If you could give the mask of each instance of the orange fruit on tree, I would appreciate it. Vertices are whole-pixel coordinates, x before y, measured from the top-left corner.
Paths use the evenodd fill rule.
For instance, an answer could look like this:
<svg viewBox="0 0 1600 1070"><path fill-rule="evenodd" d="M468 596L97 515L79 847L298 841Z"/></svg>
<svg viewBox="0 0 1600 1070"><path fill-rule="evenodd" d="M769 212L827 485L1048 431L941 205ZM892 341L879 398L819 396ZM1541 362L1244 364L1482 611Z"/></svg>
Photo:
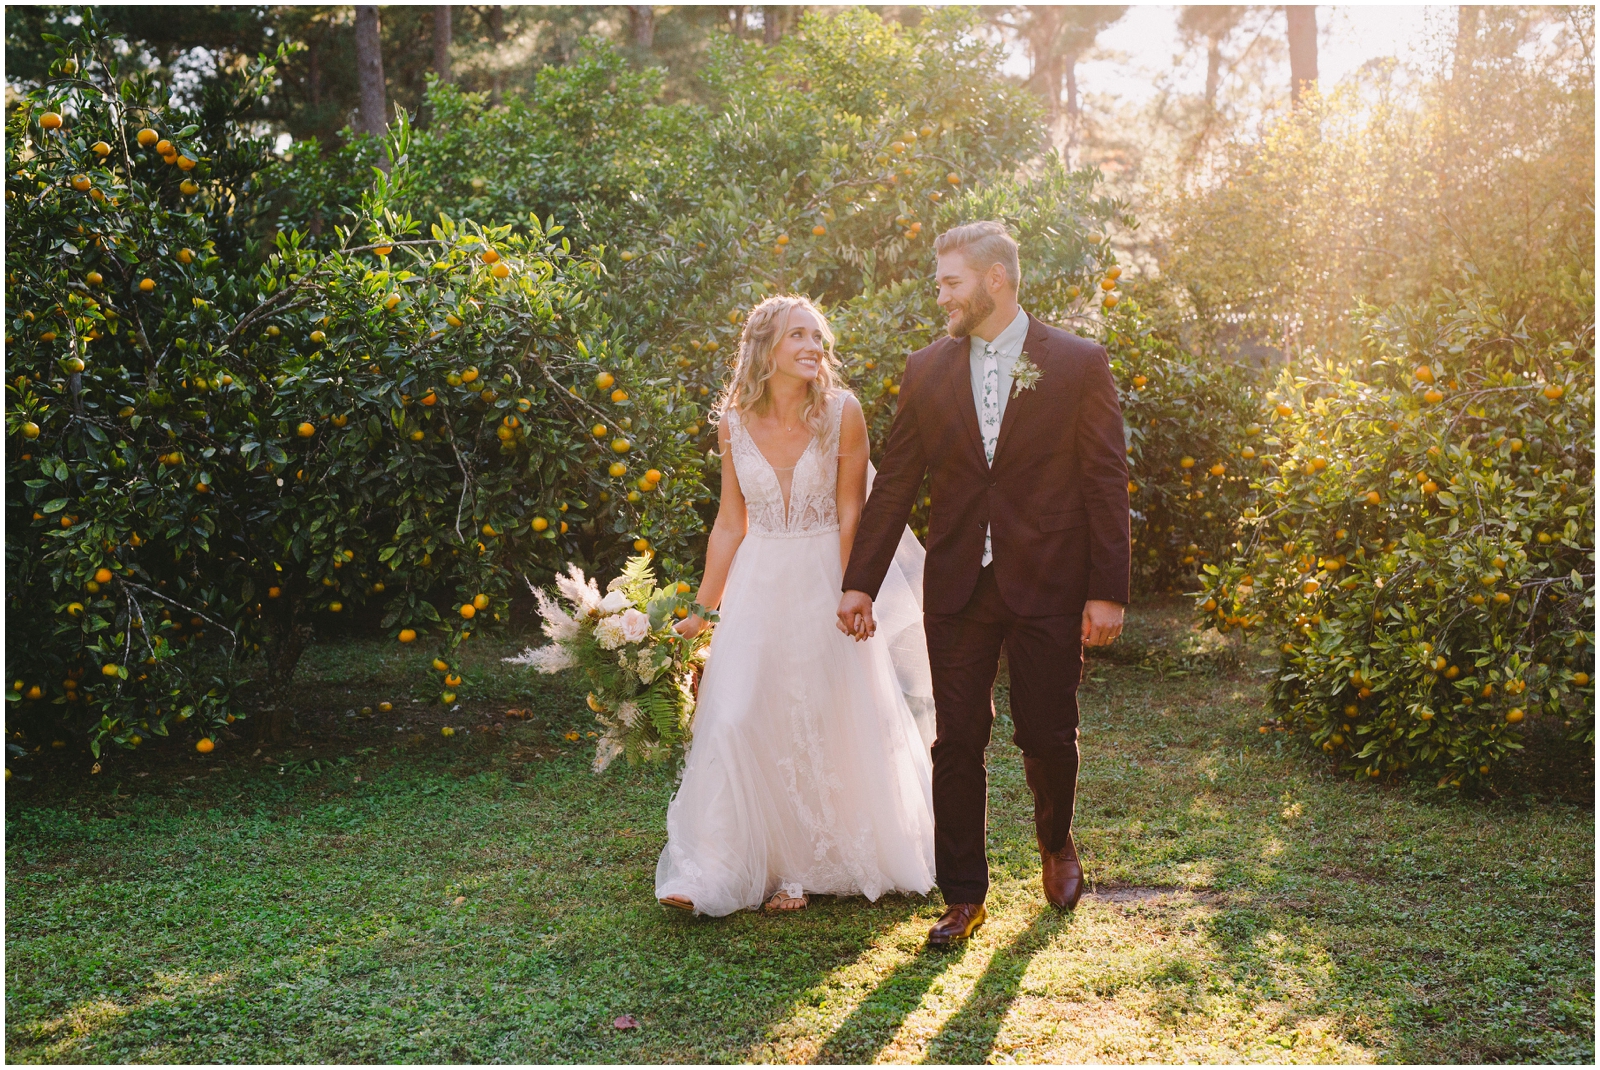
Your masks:
<svg viewBox="0 0 1600 1070"><path fill-rule="evenodd" d="M193 250L186 248L181 248L176 257L179 262L186 265L192 263L195 257Z"/></svg>
<svg viewBox="0 0 1600 1070"><path fill-rule="evenodd" d="M509 277L510 272L508 267L503 263L496 263L491 270L491 274L498 279L504 279Z"/></svg>
<svg viewBox="0 0 1600 1070"><path fill-rule="evenodd" d="M187 155L180 155L177 160L177 166L184 171L189 171L193 169L197 166L197 161Z"/></svg>
<svg viewBox="0 0 1600 1070"><path fill-rule="evenodd" d="M1210 469L1210 474L1214 477L1222 477L1225 473L1225 466L1219 462L1213 465Z"/></svg>
<svg viewBox="0 0 1600 1070"><path fill-rule="evenodd" d="M150 293L154 291L156 287L156 282L152 279L147 277L141 280L139 284L140 291L144 293Z"/></svg>
<svg viewBox="0 0 1600 1070"><path fill-rule="evenodd" d="M1376 491L1369 491L1365 497L1368 504L1375 506L1381 504L1381 495Z"/></svg>
<svg viewBox="0 0 1600 1070"><path fill-rule="evenodd" d="M410 643L415 641L417 634L414 629L407 628L399 630L398 637L399 642L404 643ZM380 704L380 708L383 708L383 704Z"/></svg>
<svg viewBox="0 0 1600 1070"><path fill-rule="evenodd" d="M619 478L626 474L627 468L621 461L611 463L608 469L610 476L614 478Z"/></svg>
<svg viewBox="0 0 1600 1070"><path fill-rule="evenodd" d="M63 120L60 114L53 111L47 111L40 116L40 126L47 130L54 130L60 128L63 124Z"/></svg>
<svg viewBox="0 0 1600 1070"><path fill-rule="evenodd" d="M626 454L631 448L631 443L627 440L623 438L617 438L612 441L611 446L612 450L618 454Z"/></svg>
<svg viewBox="0 0 1600 1070"><path fill-rule="evenodd" d="M94 573L94 579L101 584L109 582L112 578L112 572L107 568L101 567Z"/></svg>
<svg viewBox="0 0 1600 1070"><path fill-rule="evenodd" d="M642 538L634 540L633 547L637 552L642 553L647 552L650 548L649 540Z"/></svg>
<svg viewBox="0 0 1600 1070"><path fill-rule="evenodd" d="M28 439L36 439L40 433L39 425L32 421L28 421L23 424L21 429L24 437Z"/></svg>
<svg viewBox="0 0 1600 1070"><path fill-rule="evenodd" d="M610 397L612 402L616 403L620 403L628 400L628 396L626 392L620 389L612 391Z"/></svg>
<svg viewBox="0 0 1600 1070"><path fill-rule="evenodd" d="M482 261L487 264L493 264L497 262L501 259L497 251L491 248L485 251L481 256Z"/></svg>
<svg viewBox="0 0 1600 1070"><path fill-rule="evenodd" d="M187 196L191 196L197 193L200 187L196 183L188 179L184 179L180 184L179 188L181 193Z"/></svg>
<svg viewBox="0 0 1600 1070"><path fill-rule="evenodd" d="M119 670L117 665L113 663L107 663L102 666L102 675L108 678L119 676Z"/></svg>
<svg viewBox="0 0 1600 1070"><path fill-rule="evenodd" d="M1564 387L1559 384L1550 384L1542 392L1544 397L1550 400L1559 400L1564 394Z"/></svg>
<svg viewBox="0 0 1600 1070"><path fill-rule="evenodd" d="M455 687L461 685L462 679L459 675L451 673L445 676L444 681L448 687Z"/></svg>
<svg viewBox="0 0 1600 1070"><path fill-rule="evenodd" d="M215 748L215 743L208 737L202 737L196 744L196 750L201 754L210 754Z"/></svg>
<svg viewBox="0 0 1600 1070"><path fill-rule="evenodd" d="M1135 388L1143 388L1148 382L1148 378L1143 375L1137 375L1133 377L1132 382Z"/></svg>
<svg viewBox="0 0 1600 1070"><path fill-rule="evenodd" d="M824 236L826 233L826 227L819 224L812 227L812 232L813 236L818 237Z"/></svg>
<svg viewBox="0 0 1600 1070"><path fill-rule="evenodd" d="M159 140L159 135L157 131L151 128L146 127L139 130L136 135L136 141L142 147L148 148Z"/></svg>
<svg viewBox="0 0 1600 1070"><path fill-rule="evenodd" d="M459 613L462 618L470 620L476 615L476 608L470 603L465 603L459 607Z"/></svg>
<svg viewBox="0 0 1600 1070"><path fill-rule="evenodd" d="M89 271L86 276L86 280L90 286L98 286L102 284L103 280L103 276L97 271Z"/></svg>
<svg viewBox="0 0 1600 1070"><path fill-rule="evenodd" d="M1506 714L1506 722L1513 724L1519 723L1525 718L1525 711L1520 708L1514 708Z"/></svg>
<svg viewBox="0 0 1600 1070"><path fill-rule="evenodd" d="M163 157L170 156L175 154L175 148L169 140L161 139L155 144L155 151Z"/></svg>
<svg viewBox="0 0 1600 1070"><path fill-rule="evenodd" d="M534 532L542 532L548 529L550 523L545 517L539 516L533 519L530 526Z"/></svg>
<svg viewBox="0 0 1600 1070"><path fill-rule="evenodd" d="M88 176L83 174L77 174L72 177L71 184L73 189L80 192L86 192L91 188L92 183Z"/></svg>
<svg viewBox="0 0 1600 1070"><path fill-rule="evenodd" d="M312 437L315 433L315 426L308 421L302 421L297 428L297 433L299 437L306 438Z"/></svg>
<svg viewBox="0 0 1600 1070"><path fill-rule="evenodd" d="M490 599L488 595L483 593L479 593L473 597L472 603L476 609L482 610L488 608L490 604Z"/></svg>
<svg viewBox="0 0 1600 1070"><path fill-rule="evenodd" d="M1414 372L1415 378L1421 382L1432 383L1436 380L1431 366L1424 364L1418 366Z"/></svg>

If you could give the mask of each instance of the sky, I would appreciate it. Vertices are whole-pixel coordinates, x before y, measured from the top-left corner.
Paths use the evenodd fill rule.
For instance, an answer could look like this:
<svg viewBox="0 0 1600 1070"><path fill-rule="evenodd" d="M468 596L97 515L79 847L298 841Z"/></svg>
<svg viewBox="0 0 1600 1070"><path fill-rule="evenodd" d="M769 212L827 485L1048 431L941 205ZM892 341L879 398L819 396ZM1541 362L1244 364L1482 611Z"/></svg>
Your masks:
<svg viewBox="0 0 1600 1070"><path fill-rule="evenodd" d="M1420 61L1429 32L1444 23L1455 24L1456 5L1410 6L1366 5L1318 6L1316 10L1319 33L1319 79L1326 89L1370 59L1389 56ZM1176 29L1177 7L1169 5L1134 5L1120 21L1100 35L1096 57L1081 62L1076 70L1081 93L1106 94L1135 104L1153 94L1153 74L1171 69L1173 57L1182 52ZM1183 87L1198 93L1203 86L1204 68L1190 62L1188 73L1196 84ZM1027 58L1016 54L1008 66L1024 76L1027 72ZM1273 29L1282 34L1281 15Z"/></svg>

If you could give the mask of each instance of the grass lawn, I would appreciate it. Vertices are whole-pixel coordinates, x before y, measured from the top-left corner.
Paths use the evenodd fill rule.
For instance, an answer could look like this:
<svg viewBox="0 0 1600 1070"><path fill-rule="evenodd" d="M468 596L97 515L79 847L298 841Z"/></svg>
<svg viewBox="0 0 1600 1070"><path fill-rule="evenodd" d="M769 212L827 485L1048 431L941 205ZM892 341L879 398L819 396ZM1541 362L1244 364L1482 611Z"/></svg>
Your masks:
<svg viewBox="0 0 1600 1070"><path fill-rule="evenodd" d="M942 953L922 948L938 899L819 900L799 916L692 919L662 910L651 895L673 775L660 769L589 773L588 714L569 687L523 678L496 660L515 646L485 641L471 652L464 709L446 716L415 653L367 641L315 649L308 657L297 707L304 736L260 755L240 739L203 758L175 747L114 760L100 776L64 772L8 785L6 821L6 1058L15 1062L718 1061L1543 1061L1594 1062L1594 829L1592 808L1515 794L1467 802L1422 785L1352 784L1283 735L1258 735L1264 693L1254 664L1216 670L1205 657L1090 663L1077 835L1096 890L1068 917L1044 904L1020 761L1002 719L991 752L991 921L965 946ZM1133 651L1177 647L1181 608L1159 604L1137 610L1128 635ZM353 711L386 698L397 708L365 720ZM467 730L442 738L444 720Z"/></svg>

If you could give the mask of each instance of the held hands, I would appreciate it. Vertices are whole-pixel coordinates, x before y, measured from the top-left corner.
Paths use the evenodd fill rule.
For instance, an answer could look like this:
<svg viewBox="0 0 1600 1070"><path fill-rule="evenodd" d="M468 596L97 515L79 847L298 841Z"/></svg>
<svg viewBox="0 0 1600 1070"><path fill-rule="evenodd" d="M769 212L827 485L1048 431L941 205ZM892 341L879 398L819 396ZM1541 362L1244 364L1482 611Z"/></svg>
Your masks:
<svg viewBox="0 0 1600 1070"><path fill-rule="evenodd" d="M872 612L872 599L863 592L851 590L844 593L837 611L838 621L837 626L842 633L851 636L859 642L871 638L875 633L876 625Z"/></svg>
<svg viewBox="0 0 1600 1070"><path fill-rule="evenodd" d="M1121 635L1124 617L1124 607L1114 601L1090 600L1085 603L1082 618L1082 642L1088 646L1103 646L1108 645Z"/></svg>

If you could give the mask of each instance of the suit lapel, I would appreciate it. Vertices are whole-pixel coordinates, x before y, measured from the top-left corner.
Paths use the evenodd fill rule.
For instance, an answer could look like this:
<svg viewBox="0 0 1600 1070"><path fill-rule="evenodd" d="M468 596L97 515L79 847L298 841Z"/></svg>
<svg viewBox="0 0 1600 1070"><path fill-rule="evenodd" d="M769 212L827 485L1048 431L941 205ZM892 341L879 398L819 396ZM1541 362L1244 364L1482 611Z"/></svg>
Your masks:
<svg viewBox="0 0 1600 1070"><path fill-rule="evenodd" d="M1024 399L1037 392L1038 386L1028 391L1019 390L1013 379L996 445L995 464L999 463L1012 429L1025 414L1024 410L1029 407ZM1044 356L1047 338L1044 325L1029 314L1029 324L1022 353L1043 373L1048 366ZM974 414L974 427L977 419Z"/></svg>
<svg viewBox="0 0 1600 1070"><path fill-rule="evenodd" d="M978 459L987 467L983 449L982 437L971 385L970 345L969 339L947 339L945 357L947 386L953 393L951 401L969 443L976 452Z"/></svg>

